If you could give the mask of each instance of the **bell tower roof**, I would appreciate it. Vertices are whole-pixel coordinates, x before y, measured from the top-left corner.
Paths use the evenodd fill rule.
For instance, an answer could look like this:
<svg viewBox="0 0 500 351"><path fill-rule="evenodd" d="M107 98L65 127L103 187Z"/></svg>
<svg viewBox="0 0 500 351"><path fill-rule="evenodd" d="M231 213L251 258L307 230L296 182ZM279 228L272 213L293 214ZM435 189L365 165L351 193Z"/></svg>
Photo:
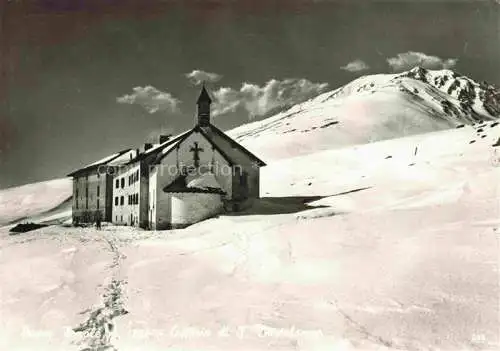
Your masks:
<svg viewBox="0 0 500 351"><path fill-rule="evenodd" d="M198 99L197 102L198 105L203 102L208 102L209 104L213 102L212 101L206 89L204 83Z"/></svg>

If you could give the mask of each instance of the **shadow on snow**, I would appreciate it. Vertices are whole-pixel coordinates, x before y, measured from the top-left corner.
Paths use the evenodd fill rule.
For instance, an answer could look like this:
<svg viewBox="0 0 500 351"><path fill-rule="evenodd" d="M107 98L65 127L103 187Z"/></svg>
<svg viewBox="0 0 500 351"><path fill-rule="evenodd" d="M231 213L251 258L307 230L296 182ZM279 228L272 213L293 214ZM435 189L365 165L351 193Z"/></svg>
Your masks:
<svg viewBox="0 0 500 351"><path fill-rule="evenodd" d="M369 189L370 187L363 187L331 195L309 196L272 197L264 197L255 200L250 208L238 212L228 213L224 215L234 216L255 215L264 215L287 214L296 213L316 208L326 208L331 207L326 205L310 205L310 203L329 197L345 195Z"/></svg>

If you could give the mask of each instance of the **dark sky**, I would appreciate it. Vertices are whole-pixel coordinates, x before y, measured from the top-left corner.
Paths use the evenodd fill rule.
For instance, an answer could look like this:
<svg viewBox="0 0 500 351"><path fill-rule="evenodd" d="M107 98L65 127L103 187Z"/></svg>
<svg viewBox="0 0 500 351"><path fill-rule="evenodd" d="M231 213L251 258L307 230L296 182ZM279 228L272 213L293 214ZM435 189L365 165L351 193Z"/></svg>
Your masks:
<svg viewBox="0 0 500 351"><path fill-rule="evenodd" d="M161 128L177 133L192 126L199 87L190 83L185 74L197 69L222 75L221 80L208 86L214 89L221 86L238 90L245 81L263 87L270 79L304 78L313 83L328 83L332 89L347 83L362 74L393 72L386 59L408 52L417 52L443 59L455 59L454 69L478 81L485 80L500 87L500 46L499 5L492 1L394 1L269 1L209 1L49 0L30 1L0 0L1 17L0 152L0 188L60 177L79 167L123 148L139 147ZM117 98L144 86L152 86L181 100L180 113L163 110L151 114L138 104L117 104ZM214 123L224 130L248 122L248 112L241 108L216 118ZM358 73L339 68L357 59L364 61L370 68Z"/></svg>

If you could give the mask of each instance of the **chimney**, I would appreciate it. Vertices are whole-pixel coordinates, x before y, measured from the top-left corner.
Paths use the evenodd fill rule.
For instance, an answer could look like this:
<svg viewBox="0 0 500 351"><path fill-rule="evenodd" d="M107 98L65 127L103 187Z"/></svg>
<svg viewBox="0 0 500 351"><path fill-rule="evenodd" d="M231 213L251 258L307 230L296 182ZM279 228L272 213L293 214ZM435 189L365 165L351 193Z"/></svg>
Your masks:
<svg viewBox="0 0 500 351"><path fill-rule="evenodd" d="M144 151L146 151L152 148L152 144L150 143L145 143L144 146Z"/></svg>
<svg viewBox="0 0 500 351"><path fill-rule="evenodd" d="M170 134L168 135L160 135L159 139L159 143L162 144L165 142L169 140L172 135Z"/></svg>

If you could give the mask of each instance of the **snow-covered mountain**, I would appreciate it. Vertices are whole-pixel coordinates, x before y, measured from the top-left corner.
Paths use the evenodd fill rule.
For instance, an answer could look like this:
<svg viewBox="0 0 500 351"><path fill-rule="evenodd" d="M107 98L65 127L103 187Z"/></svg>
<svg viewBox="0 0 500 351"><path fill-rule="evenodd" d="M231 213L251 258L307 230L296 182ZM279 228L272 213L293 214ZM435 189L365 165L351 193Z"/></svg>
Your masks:
<svg viewBox="0 0 500 351"><path fill-rule="evenodd" d="M267 160L275 160L335 148L452 128L462 124L472 124L500 117L500 90L484 82L480 83L450 70L429 70L417 67L409 71L397 74L378 74L361 77L342 87L320 95L269 118L241 126L229 132L231 136Z"/></svg>
<svg viewBox="0 0 500 351"><path fill-rule="evenodd" d="M72 182L71 178L62 178L0 190L0 226L10 222L34 221L39 222L49 222L55 219L63 221L71 217Z"/></svg>

